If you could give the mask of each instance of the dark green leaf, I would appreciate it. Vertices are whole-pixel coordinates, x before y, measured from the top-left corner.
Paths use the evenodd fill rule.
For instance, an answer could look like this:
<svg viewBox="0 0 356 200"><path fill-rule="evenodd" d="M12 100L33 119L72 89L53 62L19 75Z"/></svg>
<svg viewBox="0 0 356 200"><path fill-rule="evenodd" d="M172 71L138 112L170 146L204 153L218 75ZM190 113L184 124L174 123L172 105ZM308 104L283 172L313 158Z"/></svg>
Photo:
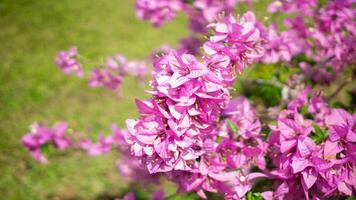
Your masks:
<svg viewBox="0 0 356 200"><path fill-rule="evenodd" d="M327 138L328 134L329 133L325 130L322 130L317 124L313 124L314 132L314 134L310 137L318 144L319 144Z"/></svg>

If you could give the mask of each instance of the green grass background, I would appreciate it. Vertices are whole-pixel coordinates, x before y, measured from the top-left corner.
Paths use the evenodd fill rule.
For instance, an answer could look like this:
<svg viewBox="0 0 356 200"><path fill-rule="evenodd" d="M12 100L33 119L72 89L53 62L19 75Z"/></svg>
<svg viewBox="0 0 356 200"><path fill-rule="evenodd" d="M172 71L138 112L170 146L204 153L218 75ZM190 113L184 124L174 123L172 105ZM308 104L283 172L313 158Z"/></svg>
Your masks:
<svg viewBox="0 0 356 200"><path fill-rule="evenodd" d="M174 46L179 38L187 34L185 18L181 17L159 29L154 29L149 23L138 20L134 14L134 0L62 0L58 1L46 0L0 0L0 199L109 199L130 189L128 185L121 180L115 168L115 158L119 155L113 154L96 158L89 158L83 153L67 151L51 153L48 157L50 162L46 165L41 165L34 161L21 145L20 139L29 129L29 125L34 122L45 122L51 125L62 120L67 120L73 129L96 134L102 130L108 132L112 123L117 123L124 128L124 119L137 117L136 109L133 102L134 98L141 98L145 96L142 88L132 79L125 80L123 91L123 97L119 98L105 89L89 89L86 81L72 76L65 76L54 64L54 55L58 50L65 49L72 45L77 45L82 55L94 60L102 59L106 56L119 52L131 59L141 59L148 55L152 49L159 47L163 42Z"/></svg>

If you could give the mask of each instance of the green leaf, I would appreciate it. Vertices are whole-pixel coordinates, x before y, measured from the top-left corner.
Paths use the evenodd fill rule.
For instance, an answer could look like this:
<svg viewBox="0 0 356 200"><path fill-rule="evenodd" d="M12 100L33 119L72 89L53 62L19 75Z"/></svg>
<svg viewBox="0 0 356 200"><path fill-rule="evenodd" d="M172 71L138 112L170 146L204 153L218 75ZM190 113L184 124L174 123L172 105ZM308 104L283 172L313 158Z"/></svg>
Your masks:
<svg viewBox="0 0 356 200"><path fill-rule="evenodd" d="M308 113L308 106L307 105L303 105L300 110L300 112L303 116L304 115Z"/></svg>
<svg viewBox="0 0 356 200"><path fill-rule="evenodd" d="M309 119L313 119L313 115L308 111L308 106L307 105L303 105L300 109L300 113L302 114L304 118Z"/></svg>
<svg viewBox="0 0 356 200"><path fill-rule="evenodd" d="M327 138L328 134L329 133L325 130L322 130L317 124L313 124L314 132L314 134L310 137L317 143L315 144L319 144Z"/></svg>
<svg viewBox="0 0 356 200"><path fill-rule="evenodd" d="M237 133L238 131L238 129L235 123L230 120L227 120L227 124L229 129L234 133Z"/></svg>
<svg viewBox="0 0 356 200"><path fill-rule="evenodd" d="M41 146L41 150L44 154L48 154L52 152L53 150L52 145L49 143L47 143Z"/></svg>
<svg viewBox="0 0 356 200"><path fill-rule="evenodd" d="M345 200L356 200L356 196L351 196L353 197L349 197Z"/></svg>
<svg viewBox="0 0 356 200"><path fill-rule="evenodd" d="M246 197L247 199L248 200L263 200L263 199L260 193L257 193L249 192Z"/></svg>
<svg viewBox="0 0 356 200"><path fill-rule="evenodd" d="M268 124L275 126L277 125L277 121L275 120L272 121Z"/></svg>

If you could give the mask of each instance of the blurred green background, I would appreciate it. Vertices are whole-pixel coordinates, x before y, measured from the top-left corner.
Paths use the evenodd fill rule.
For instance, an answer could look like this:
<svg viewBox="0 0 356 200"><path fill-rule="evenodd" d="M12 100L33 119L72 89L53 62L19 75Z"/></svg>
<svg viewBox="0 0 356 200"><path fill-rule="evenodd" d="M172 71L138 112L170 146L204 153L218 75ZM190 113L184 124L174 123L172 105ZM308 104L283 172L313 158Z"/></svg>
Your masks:
<svg viewBox="0 0 356 200"><path fill-rule="evenodd" d="M67 151L63 152L55 152L48 154L49 164L41 165L34 161L21 145L20 139L29 129L29 125L34 122L44 122L50 125L62 120L67 120L73 129L96 134L102 130L108 132L112 123L118 123L120 127L124 127L124 119L137 117L136 109L133 100L144 96L143 88L132 79L126 79L123 90L123 98L118 96L104 89L89 89L86 80L81 80L73 76L66 76L54 65L54 56L58 50L67 50L70 45L77 45L82 55L94 60L102 59L107 56L120 52L130 59L140 59L146 57L154 49L165 43L174 46L180 37L187 35L185 18L181 17L159 29L154 29L149 23L138 20L135 15L133 0L63 0L59 1L45 0L0 0L0 199L109 199L115 196L121 196L124 191L129 190L129 186L121 180L115 168L116 153L96 158L89 158L84 153Z"/></svg>

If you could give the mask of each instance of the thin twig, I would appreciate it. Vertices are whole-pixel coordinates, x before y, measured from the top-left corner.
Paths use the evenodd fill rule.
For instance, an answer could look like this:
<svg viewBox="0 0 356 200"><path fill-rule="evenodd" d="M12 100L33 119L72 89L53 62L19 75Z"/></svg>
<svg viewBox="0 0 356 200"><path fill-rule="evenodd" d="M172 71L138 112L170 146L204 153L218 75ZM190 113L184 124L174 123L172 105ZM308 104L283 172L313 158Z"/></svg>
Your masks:
<svg viewBox="0 0 356 200"><path fill-rule="evenodd" d="M350 83L352 82L352 78L350 77L347 79L339 85L336 89L331 95L327 97L328 102L329 101L336 97L342 89Z"/></svg>

